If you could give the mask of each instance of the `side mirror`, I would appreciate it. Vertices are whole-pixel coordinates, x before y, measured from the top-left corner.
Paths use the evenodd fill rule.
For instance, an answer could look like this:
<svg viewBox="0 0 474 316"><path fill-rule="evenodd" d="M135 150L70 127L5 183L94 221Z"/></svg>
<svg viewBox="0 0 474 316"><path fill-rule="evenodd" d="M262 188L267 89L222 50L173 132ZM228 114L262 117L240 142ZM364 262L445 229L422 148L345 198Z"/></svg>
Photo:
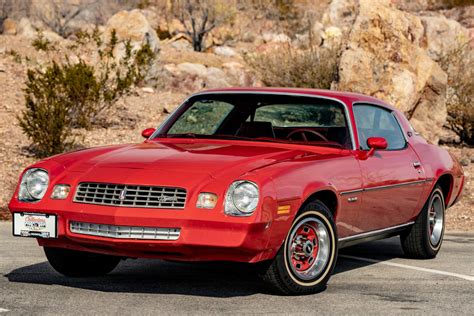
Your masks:
<svg viewBox="0 0 474 316"><path fill-rule="evenodd" d="M385 150L388 146L388 144L385 138L381 137L371 137L367 139L367 144L370 149L379 150Z"/></svg>
<svg viewBox="0 0 474 316"><path fill-rule="evenodd" d="M363 152L363 153L360 158L363 160L367 159L374 154L375 150L385 150L388 146L388 144L385 138L381 137L371 137L367 139L367 144L370 149L368 152Z"/></svg>
<svg viewBox="0 0 474 316"><path fill-rule="evenodd" d="M156 128L148 128L144 130L143 130L141 134L142 136L143 137L147 139L156 131Z"/></svg>

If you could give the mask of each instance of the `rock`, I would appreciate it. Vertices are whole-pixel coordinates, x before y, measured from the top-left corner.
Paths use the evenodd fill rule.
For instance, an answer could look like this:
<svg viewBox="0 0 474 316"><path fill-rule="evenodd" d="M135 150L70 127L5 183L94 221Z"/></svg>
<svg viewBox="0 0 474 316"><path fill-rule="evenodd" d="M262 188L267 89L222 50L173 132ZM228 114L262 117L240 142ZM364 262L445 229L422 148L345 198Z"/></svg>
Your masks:
<svg viewBox="0 0 474 316"><path fill-rule="evenodd" d="M237 55L237 52L232 48L228 46L219 46L214 48L214 53L217 55L227 57L233 57Z"/></svg>
<svg viewBox="0 0 474 316"><path fill-rule="evenodd" d="M469 5L471 6L461 6L455 7L449 10L446 10L442 12L447 18L452 19L457 21L466 28L471 29L469 28L474 28L474 5Z"/></svg>
<svg viewBox="0 0 474 316"><path fill-rule="evenodd" d="M152 94L154 93L154 89L150 87L143 87L141 90L146 93Z"/></svg>
<svg viewBox="0 0 474 316"><path fill-rule="evenodd" d="M240 63L236 62L229 62L222 65L223 69L227 76L227 80L234 86L241 86L245 87L254 86L256 83L256 78L254 74L248 70L245 66Z"/></svg>
<svg viewBox="0 0 474 316"><path fill-rule="evenodd" d="M46 31L42 31L42 36L51 42L58 42L63 40L63 37L54 32L49 30L44 30Z"/></svg>
<svg viewBox="0 0 474 316"><path fill-rule="evenodd" d="M3 21L3 34L8 35L16 35L17 31L17 23L13 19L7 18Z"/></svg>
<svg viewBox="0 0 474 316"><path fill-rule="evenodd" d="M323 46L328 47L335 47L341 43L343 38L343 33L341 29L335 26L329 26L331 27L327 27L321 35L323 42Z"/></svg>
<svg viewBox="0 0 474 316"><path fill-rule="evenodd" d="M191 44L187 39L183 38L171 42L170 46L174 48L179 51L193 51L193 48Z"/></svg>
<svg viewBox="0 0 474 316"><path fill-rule="evenodd" d="M17 26L17 35L30 39L34 39L36 37L37 31L33 27L29 19L27 18L22 18L19 22Z"/></svg>
<svg viewBox="0 0 474 316"><path fill-rule="evenodd" d="M351 0L333 0L323 15L322 20L324 26L336 26L343 29L345 34L348 32L353 24L356 17L358 8L357 5L357 1Z"/></svg>
<svg viewBox="0 0 474 316"><path fill-rule="evenodd" d="M462 157L459 161L462 166L469 166L469 165L471 161L472 160L467 157Z"/></svg>
<svg viewBox="0 0 474 316"><path fill-rule="evenodd" d="M434 144L438 142L441 129L445 123L447 114L445 102L446 97L447 75L436 62L431 59L421 46L424 28L420 18L411 14L393 8L384 0L360 0L357 8L358 14L354 21L346 47L341 56L339 68L339 81L333 85L337 89L362 93L379 98L393 105L405 113L411 121L417 131Z"/></svg>
<svg viewBox="0 0 474 316"><path fill-rule="evenodd" d="M199 76L203 76L207 73L207 69L205 65L194 63L189 63L185 62L187 63L181 63L177 65L177 69L182 72L193 75Z"/></svg>
<svg viewBox="0 0 474 316"><path fill-rule="evenodd" d="M430 57L436 61L440 60L446 54L467 42L469 37L468 30L456 21L447 18L441 14L436 16L420 16L421 20L424 26L424 43L426 43L426 48Z"/></svg>
<svg viewBox="0 0 474 316"><path fill-rule="evenodd" d="M453 131L447 128L443 128L440 135L440 139L439 142L443 144L457 144L461 143L461 140L459 136Z"/></svg>
<svg viewBox="0 0 474 316"><path fill-rule="evenodd" d="M265 43L289 43L292 41L291 40L287 35L282 33L278 34L266 32L262 34L262 38Z"/></svg>
<svg viewBox="0 0 474 316"><path fill-rule="evenodd" d="M417 12L427 10L433 9L434 0L415 0L417 1L409 0L394 0L396 7L402 10L407 11Z"/></svg>
<svg viewBox="0 0 474 316"><path fill-rule="evenodd" d="M138 49L145 44L149 44L151 49L154 53L158 53L160 48L160 42L154 29L150 25L145 16L138 10L133 10L131 11L121 11L112 16L107 22L105 30L105 35L104 37L106 42L110 40L110 35L113 29L115 30L118 40L123 41L130 40L131 44L134 49ZM123 56L124 52L124 48L123 45L119 45L114 52L117 57Z"/></svg>
<svg viewBox="0 0 474 316"><path fill-rule="evenodd" d="M207 70L205 77L206 88L220 88L232 86L227 82L227 77L223 70L220 69L215 67L209 67Z"/></svg>

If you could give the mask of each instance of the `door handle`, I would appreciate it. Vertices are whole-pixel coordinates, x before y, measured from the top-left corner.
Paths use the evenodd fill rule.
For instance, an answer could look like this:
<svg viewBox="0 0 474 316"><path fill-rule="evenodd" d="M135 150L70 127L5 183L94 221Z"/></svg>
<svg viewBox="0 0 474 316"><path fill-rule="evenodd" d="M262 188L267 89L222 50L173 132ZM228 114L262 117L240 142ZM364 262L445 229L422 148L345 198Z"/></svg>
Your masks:
<svg viewBox="0 0 474 316"><path fill-rule="evenodd" d="M421 163L418 161L414 162L413 161L413 166L414 168L418 168L421 167Z"/></svg>

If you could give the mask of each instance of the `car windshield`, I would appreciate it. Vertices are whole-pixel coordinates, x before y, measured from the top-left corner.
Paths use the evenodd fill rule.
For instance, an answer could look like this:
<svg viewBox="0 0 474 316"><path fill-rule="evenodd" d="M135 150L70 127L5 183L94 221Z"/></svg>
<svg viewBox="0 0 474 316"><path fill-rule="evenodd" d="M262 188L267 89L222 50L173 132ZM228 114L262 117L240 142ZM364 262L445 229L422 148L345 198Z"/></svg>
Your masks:
<svg viewBox="0 0 474 316"><path fill-rule="evenodd" d="M351 141L344 109L342 104L336 101L313 97L258 94L202 94L194 97L187 101L171 118L162 128L156 137L229 139L275 142L296 143L344 148L351 148Z"/></svg>

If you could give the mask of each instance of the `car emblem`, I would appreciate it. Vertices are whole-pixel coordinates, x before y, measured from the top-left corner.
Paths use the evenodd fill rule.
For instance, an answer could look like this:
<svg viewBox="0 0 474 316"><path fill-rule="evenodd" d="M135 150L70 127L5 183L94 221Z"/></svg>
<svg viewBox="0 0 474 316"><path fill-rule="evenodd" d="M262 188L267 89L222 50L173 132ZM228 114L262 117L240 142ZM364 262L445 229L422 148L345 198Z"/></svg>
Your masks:
<svg viewBox="0 0 474 316"><path fill-rule="evenodd" d="M120 201L124 201L126 197L126 189L124 189L120 192L119 199Z"/></svg>

